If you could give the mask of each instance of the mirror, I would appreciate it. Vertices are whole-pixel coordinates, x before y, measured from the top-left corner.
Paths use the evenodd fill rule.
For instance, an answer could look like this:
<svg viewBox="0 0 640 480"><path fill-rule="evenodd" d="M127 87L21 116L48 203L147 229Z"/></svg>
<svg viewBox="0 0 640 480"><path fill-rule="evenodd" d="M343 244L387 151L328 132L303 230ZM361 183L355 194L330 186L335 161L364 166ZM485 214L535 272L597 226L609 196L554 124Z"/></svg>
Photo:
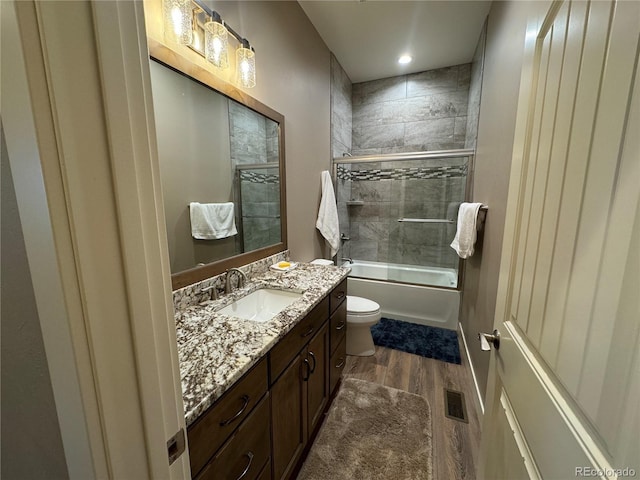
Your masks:
<svg viewBox="0 0 640 480"><path fill-rule="evenodd" d="M159 159L173 287L175 289L220 273L233 266L240 266L286 249L286 225L284 175L283 129L284 117L226 84L227 90L221 92L209 72L193 65L176 65L176 55L158 59L153 52L150 66ZM198 222L198 210L208 216L204 222ZM212 223L211 216L219 220Z"/></svg>

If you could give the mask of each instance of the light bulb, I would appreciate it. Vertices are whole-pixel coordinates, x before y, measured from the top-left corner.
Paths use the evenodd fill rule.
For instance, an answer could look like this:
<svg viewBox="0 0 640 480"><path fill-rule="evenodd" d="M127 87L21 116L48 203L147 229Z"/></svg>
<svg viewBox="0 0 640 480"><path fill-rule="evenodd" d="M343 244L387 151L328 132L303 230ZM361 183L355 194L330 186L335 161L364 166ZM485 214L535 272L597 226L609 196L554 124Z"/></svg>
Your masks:
<svg viewBox="0 0 640 480"><path fill-rule="evenodd" d="M172 41L179 44L189 45L193 42L192 19L193 11L192 9L191 0L163 0L163 11L165 36Z"/></svg>
<svg viewBox="0 0 640 480"><path fill-rule="evenodd" d="M248 44L244 44L247 46L241 46L236 50L237 78L237 83L246 88L253 88L256 84L255 54L248 46Z"/></svg>
<svg viewBox="0 0 640 480"><path fill-rule="evenodd" d="M228 57L228 32L225 26L220 22L211 20L205 24L205 53L206 59L218 68L226 68L229 66Z"/></svg>
<svg viewBox="0 0 640 480"><path fill-rule="evenodd" d="M407 64L411 62L412 61L412 57L409 55L405 54L405 55L400 56L398 60L398 63L403 64Z"/></svg>

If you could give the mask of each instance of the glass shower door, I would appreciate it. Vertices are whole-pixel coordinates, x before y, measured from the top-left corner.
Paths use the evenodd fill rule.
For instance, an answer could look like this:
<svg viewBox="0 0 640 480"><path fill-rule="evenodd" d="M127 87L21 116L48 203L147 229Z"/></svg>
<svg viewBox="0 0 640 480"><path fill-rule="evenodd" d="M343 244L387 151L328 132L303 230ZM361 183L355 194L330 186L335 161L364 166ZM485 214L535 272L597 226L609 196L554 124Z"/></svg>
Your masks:
<svg viewBox="0 0 640 480"><path fill-rule="evenodd" d="M388 244L389 280L408 283L456 288L458 281L459 258L450 246L456 232L457 214L460 203L464 201L467 182L467 174L469 157L455 157L393 162L385 166L391 170L389 174L392 179L388 223L389 233Z"/></svg>

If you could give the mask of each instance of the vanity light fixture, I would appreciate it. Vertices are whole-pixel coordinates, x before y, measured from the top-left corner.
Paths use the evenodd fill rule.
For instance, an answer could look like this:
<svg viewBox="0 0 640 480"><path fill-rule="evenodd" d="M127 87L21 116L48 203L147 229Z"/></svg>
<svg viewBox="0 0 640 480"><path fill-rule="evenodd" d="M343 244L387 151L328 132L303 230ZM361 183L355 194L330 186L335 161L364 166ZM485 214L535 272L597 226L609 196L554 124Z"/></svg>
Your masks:
<svg viewBox="0 0 640 480"><path fill-rule="evenodd" d="M206 22L204 26L205 32L205 56L208 61L218 68L228 68L229 64L228 59L228 31L220 16L214 11L210 20Z"/></svg>
<svg viewBox="0 0 640 480"><path fill-rule="evenodd" d="M237 73L237 83L246 88L253 88L256 84L255 53L247 40L244 38L240 45L236 51Z"/></svg>
<svg viewBox="0 0 640 480"><path fill-rule="evenodd" d="M191 4L191 0L163 0L163 15L165 35L176 43L183 45L190 45L193 41L193 30L192 26L193 16L193 10Z"/></svg>
<svg viewBox="0 0 640 480"><path fill-rule="evenodd" d="M245 88L253 88L256 84L255 50L250 45L247 39L240 35L224 21L218 13L204 4L202 0L163 0L163 10L165 38L176 43L188 46L203 57L217 68L224 69L229 67L228 49L230 35L240 44L236 51L236 80L239 85Z"/></svg>
<svg viewBox="0 0 640 480"><path fill-rule="evenodd" d="M410 55L406 54L402 55L398 58L398 63L401 64L407 64L411 62L412 61L412 57Z"/></svg>

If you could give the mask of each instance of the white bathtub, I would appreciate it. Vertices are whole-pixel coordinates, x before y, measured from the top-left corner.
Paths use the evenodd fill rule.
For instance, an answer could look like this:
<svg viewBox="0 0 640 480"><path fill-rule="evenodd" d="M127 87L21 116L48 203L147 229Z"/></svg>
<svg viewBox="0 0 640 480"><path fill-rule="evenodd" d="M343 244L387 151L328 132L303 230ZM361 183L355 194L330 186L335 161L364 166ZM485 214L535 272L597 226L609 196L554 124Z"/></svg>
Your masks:
<svg viewBox="0 0 640 480"><path fill-rule="evenodd" d="M354 260L353 264L344 264L343 266L352 268L348 279L348 294L368 298L380 304L383 317L454 330L457 329L460 298L460 292L454 289L457 282L457 274L454 269L419 267ZM412 285L394 282L427 283L434 286Z"/></svg>

